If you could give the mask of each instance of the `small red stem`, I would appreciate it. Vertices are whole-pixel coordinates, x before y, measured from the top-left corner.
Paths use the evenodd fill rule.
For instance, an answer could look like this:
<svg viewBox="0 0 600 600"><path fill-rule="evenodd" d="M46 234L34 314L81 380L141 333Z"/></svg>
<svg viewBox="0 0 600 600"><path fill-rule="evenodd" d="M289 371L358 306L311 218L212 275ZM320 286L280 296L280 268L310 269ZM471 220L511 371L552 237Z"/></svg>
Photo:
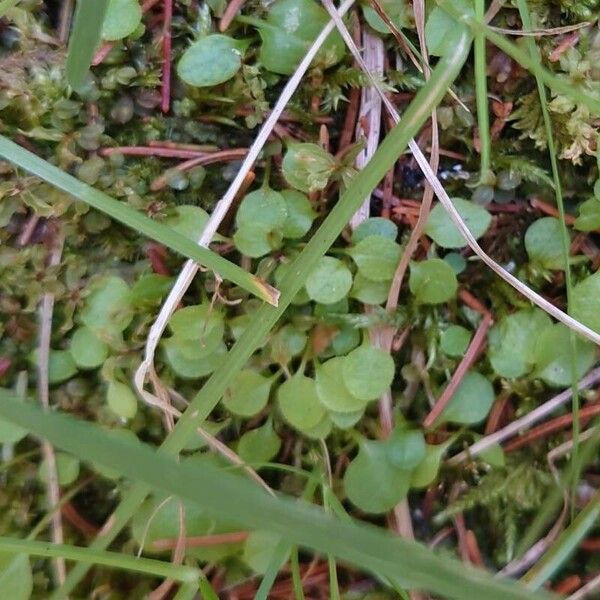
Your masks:
<svg viewBox="0 0 600 600"><path fill-rule="evenodd" d="M172 46L171 27L173 7L173 0L163 0L163 38L162 42L163 58L162 84L161 95L161 108L164 113L169 112L170 108L171 82L172 52Z"/></svg>

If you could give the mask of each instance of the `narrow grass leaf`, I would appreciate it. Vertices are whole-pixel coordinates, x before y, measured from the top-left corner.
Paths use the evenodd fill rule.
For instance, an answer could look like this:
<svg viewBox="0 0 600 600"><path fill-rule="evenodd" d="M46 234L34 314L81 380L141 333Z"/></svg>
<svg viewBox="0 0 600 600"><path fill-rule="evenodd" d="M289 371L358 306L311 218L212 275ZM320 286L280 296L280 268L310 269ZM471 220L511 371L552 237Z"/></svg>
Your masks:
<svg viewBox="0 0 600 600"><path fill-rule="evenodd" d="M110 0L78 0L75 14L73 27L69 42L66 64L66 73L68 82L76 91L80 91L84 87L93 56L101 37L102 28L108 5Z"/></svg>
<svg viewBox="0 0 600 600"><path fill-rule="evenodd" d="M142 214L127 204L116 200L71 176L6 138L0 135L0 156L62 190L121 223L187 257L213 270L219 275L269 303L276 306L279 292L260 279L215 253L198 245L188 238Z"/></svg>
<svg viewBox="0 0 600 600"><path fill-rule="evenodd" d="M198 461L179 462L174 458L152 450L149 446L111 437L97 425L79 421L67 415L45 412L33 405L25 404L9 392L0 392L0 415L50 442L54 445L87 460L120 470L123 475L202 506L213 517L232 521L245 528L268 530L285 538L288 543L295 543L319 552L327 553L381 576L400 578L409 586L430 591L448 598L485 598L489 600L540 600L553 597L544 593L536 594L513 582L494 578L488 573L439 556L421 544L394 536L374 527L354 521L342 522L332 517L316 506L284 496L270 496L252 482L230 473L211 464ZM244 498L244 510L240 510L239 498Z"/></svg>

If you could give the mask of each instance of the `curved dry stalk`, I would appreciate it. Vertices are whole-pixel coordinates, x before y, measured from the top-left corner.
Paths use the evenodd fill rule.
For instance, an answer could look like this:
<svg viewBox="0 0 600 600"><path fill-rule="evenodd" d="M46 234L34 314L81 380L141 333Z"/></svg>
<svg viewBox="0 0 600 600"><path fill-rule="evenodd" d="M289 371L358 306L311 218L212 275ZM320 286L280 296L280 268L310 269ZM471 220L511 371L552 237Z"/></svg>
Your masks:
<svg viewBox="0 0 600 600"><path fill-rule="evenodd" d="M49 396L49 373L48 369L54 304L54 295L48 292L43 295L39 308L38 378L38 388L39 402L47 411L50 407ZM47 440L42 440L41 445L43 457L47 467L47 497L49 508L54 509L60 505L60 491L54 447ZM64 537L61 510L54 510L51 519L51 531L53 544L64 544ZM64 242L64 236L62 232L55 235L53 246L48 261L48 267L55 267L60 264ZM64 558L57 558L53 561L56 580L61 586L64 582L66 577L66 566Z"/></svg>
<svg viewBox="0 0 600 600"><path fill-rule="evenodd" d="M447 464L456 465L470 457L475 457L493 446L502 442L512 437L521 431L527 429L553 412L558 408L568 402L572 396L572 389L570 388L560 393L552 399L533 410L527 414L494 433L484 437L465 450L447 460ZM578 383L577 389L581 391L595 384L600 381L600 367L593 370Z"/></svg>
<svg viewBox="0 0 600 600"><path fill-rule="evenodd" d="M222 198L217 204L198 241L199 245L207 247L230 208L233 201L277 122L320 48L334 28L334 23L330 21L323 29L307 52L297 69L284 88L277 102L248 152L237 175ZM159 342L169 320L198 271L197 263L187 260L176 282L162 306L158 316L151 328L146 341L144 360L135 373L134 382L138 392L147 403L150 398L144 390L146 378L149 373L155 374L154 365L154 356ZM344 14L353 6L354 0L346 0L340 7L339 14Z"/></svg>
<svg viewBox="0 0 600 600"><path fill-rule="evenodd" d="M594 331L555 306L510 273L485 253L454 206L450 198L416 142L413 138L409 143L409 147L426 180L433 189L436 196L471 249L490 269L534 304L574 331L600 346L600 334ZM343 22L339 14L329 0L324 0L324 4L356 60L380 95L384 104L395 123L400 123L400 116L396 109L384 93L379 82L371 75Z"/></svg>

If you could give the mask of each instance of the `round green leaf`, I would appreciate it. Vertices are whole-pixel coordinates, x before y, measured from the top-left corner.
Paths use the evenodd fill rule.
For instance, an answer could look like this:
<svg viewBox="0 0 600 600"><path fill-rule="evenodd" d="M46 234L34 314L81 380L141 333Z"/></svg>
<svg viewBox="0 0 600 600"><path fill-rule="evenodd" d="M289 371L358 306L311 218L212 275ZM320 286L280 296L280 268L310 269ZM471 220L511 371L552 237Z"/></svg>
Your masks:
<svg viewBox="0 0 600 600"><path fill-rule="evenodd" d="M320 258L316 266L306 279L305 287L310 299L323 304L332 304L337 302L346 296L350 290L352 285L352 275L349 269L341 260L329 256L325 256Z"/></svg>
<svg viewBox="0 0 600 600"><path fill-rule="evenodd" d="M218 85L232 78L241 67L241 54L238 41L224 35L216 34L210 34L193 43L183 54L177 66L178 76L187 84L197 87L206 87Z"/></svg>
<svg viewBox="0 0 600 600"><path fill-rule="evenodd" d="M337 356L345 355L359 345L360 341L360 333L358 329L346 326L347 327L342 327L332 340L330 345L330 349L333 354Z"/></svg>
<svg viewBox="0 0 600 600"><path fill-rule="evenodd" d="M387 456L390 463L399 469L412 470L425 458L426 450L425 440L422 432L415 430L400 430L396 429L386 441Z"/></svg>
<svg viewBox="0 0 600 600"><path fill-rule="evenodd" d="M354 278L353 285L350 292L350 296L365 304L377 305L386 302L390 287L390 281L374 281L367 278L359 271Z"/></svg>
<svg viewBox="0 0 600 600"><path fill-rule="evenodd" d="M410 471L397 468L389 460L386 442L370 441L363 441L360 446L358 454L348 467L344 476L344 489L349 500L362 511L375 514L387 512L397 505L400 500L405 497L408 491L410 482Z"/></svg>
<svg viewBox="0 0 600 600"><path fill-rule="evenodd" d="M343 379L343 368L345 357L335 357L327 361L317 368L316 373L316 383L318 396L324 406L329 410L346 413L363 410L365 406L366 402L350 393Z"/></svg>
<svg viewBox="0 0 600 600"><path fill-rule="evenodd" d="M357 244L367 237L375 235L386 238L390 240L395 241L398 235L398 227L392 220L381 217L371 217L360 223L352 233L352 243L356 245Z"/></svg>
<svg viewBox="0 0 600 600"><path fill-rule="evenodd" d="M318 145L310 143L291 143L288 148L282 163L282 172L287 182L296 189L306 193L324 189L336 167L336 161L331 155Z"/></svg>
<svg viewBox="0 0 600 600"><path fill-rule="evenodd" d="M411 20L410 18L411 12L403 0L380 0L380 6L398 30L403 28L409 25ZM364 17L368 24L376 31L383 34L390 34L390 29L373 8L368 4L363 4L362 7Z"/></svg>
<svg viewBox="0 0 600 600"><path fill-rule="evenodd" d="M545 312L537 308L524 309L505 317L491 329L488 335L488 355L492 366L495 372L502 377L515 378L526 374L533 368L535 360L534 355L535 344L542 331L553 323Z"/></svg>
<svg viewBox="0 0 600 600"><path fill-rule="evenodd" d="M129 386L118 381L113 380L109 382L107 390L107 403L109 407L116 415L125 419L131 419L137 414L137 398Z"/></svg>
<svg viewBox="0 0 600 600"><path fill-rule="evenodd" d="M452 325L442 332L440 339L440 346L445 355L452 357L462 357L470 342L471 338L471 332L462 326Z"/></svg>
<svg viewBox="0 0 600 600"><path fill-rule="evenodd" d="M585 325L600 333L600 272L596 272L573 287L573 297L570 308L571 315Z"/></svg>
<svg viewBox="0 0 600 600"><path fill-rule="evenodd" d="M424 232L430 237L440 246L446 248L461 248L468 244L442 205L438 203L432 210L428 218ZM491 216L486 209L479 205L461 198L452 198L453 204L472 234L476 239L481 237L488 228L491 222Z"/></svg>
<svg viewBox="0 0 600 600"><path fill-rule="evenodd" d="M191 205L179 205L174 208L174 213L163 220L163 223L172 229L195 242L198 240L209 218L208 213L200 207Z"/></svg>
<svg viewBox="0 0 600 600"><path fill-rule="evenodd" d="M138 306L142 304L152 303L160 301L169 291L173 282L173 278L153 273L149 273L140 277L132 287L130 293L130 298L132 306Z"/></svg>
<svg viewBox="0 0 600 600"><path fill-rule="evenodd" d="M84 326L77 329L73 335L70 346L70 351L75 364L82 369L94 369L102 365L108 356L108 347L103 341L99 340L93 331L87 327Z"/></svg>
<svg viewBox="0 0 600 600"><path fill-rule="evenodd" d="M282 229L282 233L285 238L294 239L299 239L305 236L309 231L316 216L316 214L308 198L303 194L295 190L282 190L281 195L285 200L287 212L287 217Z"/></svg>
<svg viewBox="0 0 600 600"><path fill-rule="evenodd" d="M248 431L241 436L237 448L237 453L244 462L255 465L271 461L279 452L281 445L281 440L273 429L271 420L269 418L262 427Z"/></svg>
<svg viewBox="0 0 600 600"><path fill-rule="evenodd" d="M4 598L12 600L29 600L33 591L33 577L29 557L24 554L17 554L4 552L0 552L0 589Z"/></svg>
<svg viewBox="0 0 600 600"><path fill-rule="evenodd" d="M327 12L318 4L310 0L278 0L269 6L266 24L256 23L263 43L260 52L260 62L270 71L284 75L292 74L314 40L329 20ZM332 66L344 58L345 46L339 34L336 30L327 39L313 63L323 68Z"/></svg>
<svg viewBox="0 0 600 600"><path fill-rule="evenodd" d="M67 486L75 482L79 475L80 469L80 461L75 457L69 454L58 452L55 454L57 477L58 475L58 482L60 486ZM40 464L38 471L38 476L43 483L48 483L48 466L45 458Z"/></svg>
<svg viewBox="0 0 600 600"><path fill-rule="evenodd" d="M254 572L262 575L267 571L276 551L281 539L279 535L271 532L263 531L252 531L244 543L242 558L243 560ZM287 556L282 558L282 563L287 560Z"/></svg>
<svg viewBox="0 0 600 600"><path fill-rule="evenodd" d="M244 227L248 225L255 225L264 227L268 231L282 229L288 217L287 203L283 195L267 187L263 187L246 195L239 206L236 217L236 222L238 227Z"/></svg>
<svg viewBox="0 0 600 600"><path fill-rule="evenodd" d="M304 349L308 340L307 336L304 332L297 329L291 324L287 323L271 337L270 343L272 360L277 363L283 365L288 364L293 357L299 355Z"/></svg>
<svg viewBox="0 0 600 600"><path fill-rule="evenodd" d="M232 381L224 393L222 401L225 407L232 413L239 416L248 417L253 416L258 413L266 406L269 397L272 380L261 375L251 370L245 369L236 374Z"/></svg>
<svg viewBox="0 0 600 600"><path fill-rule="evenodd" d="M574 224L574 228L579 231L590 232L600 228L600 199L597 197L593 197L580 204L578 208L579 214ZM596 183L596 188L598 186L600 179Z"/></svg>
<svg viewBox="0 0 600 600"><path fill-rule="evenodd" d="M595 346L590 342L575 335L575 356L574 356L576 372L573 373L572 351L570 330L560 322L547 327L536 337L534 355L536 366L535 374L550 385L562 387L570 385L574 381L579 380L589 369L595 361Z"/></svg>
<svg viewBox="0 0 600 600"><path fill-rule="evenodd" d="M324 440L331 433L333 424L327 413L324 418L314 427L303 431L303 435L309 438L317 440Z"/></svg>
<svg viewBox="0 0 600 600"><path fill-rule="evenodd" d="M381 349L368 345L363 345L355 349L342 359L342 372L345 385L352 395L364 401L374 400L389 389L394 378L395 364L389 353Z"/></svg>
<svg viewBox="0 0 600 600"><path fill-rule="evenodd" d="M495 397L493 386L487 378L475 371L468 371L459 386L441 415L439 422L450 422L460 424L475 424L481 422L487 415L491 407Z"/></svg>
<svg viewBox="0 0 600 600"><path fill-rule="evenodd" d="M214 352L200 358L187 358L180 350L177 343L173 343L172 340L166 340L163 344L166 360L171 368L178 376L188 379L194 379L207 376L215 370L222 362L227 352L225 344L220 343Z"/></svg>
<svg viewBox="0 0 600 600"><path fill-rule="evenodd" d="M401 247L394 241L378 235L373 235L364 238L355 246L349 249L348 253L352 258L356 264L361 274L366 278L378 282L392 280L401 254Z"/></svg>
<svg viewBox="0 0 600 600"><path fill-rule="evenodd" d="M80 315L82 323L94 331L100 339L109 342L121 333L130 323L133 317L129 288L123 279L113 276L103 278L95 283L92 293L85 300L85 305Z"/></svg>
<svg viewBox="0 0 600 600"><path fill-rule="evenodd" d="M128 36L136 30L141 21L142 15L141 7L138 0L109 0L107 11L102 26L102 39L111 41L119 40Z"/></svg>
<svg viewBox="0 0 600 600"><path fill-rule="evenodd" d="M297 374L285 381L279 388L277 392L277 396L280 410L285 420L292 426L301 431L309 430L317 426L323 419L326 415L326 411L321 402L317 393L316 384L314 380L301 374Z"/></svg>
<svg viewBox="0 0 600 600"><path fill-rule="evenodd" d="M529 257L530 261L539 265L545 269L556 270L564 270L565 266L562 239L562 228L559 220L552 217L544 217L533 222L528 228L525 234L524 240L525 248Z"/></svg>
<svg viewBox="0 0 600 600"><path fill-rule="evenodd" d="M458 21L444 10L436 6L429 14L426 24L425 31L426 42L429 53L434 56L442 56L450 54L453 52L466 27L464 23Z"/></svg>
<svg viewBox="0 0 600 600"><path fill-rule="evenodd" d="M360 410L349 412L338 412L329 410L328 413L329 417L335 426L343 430L352 428L358 423L364 414L364 408Z"/></svg>
<svg viewBox="0 0 600 600"><path fill-rule="evenodd" d="M444 444L434 446L430 445L426 446L425 456L412 472L410 483L410 488L427 488L433 483L437 476L442 458L453 438Z"/></svg>
<svg viewBox="0 0 600 600"><path fill-rule="evenodd" d="M257 258L268 254L281 246L282 236L280 231L272 231L259 224L247 224L240 227L235 233L233 238L236 248L243 254L252 258Z"/></svg>
<svg viewBox="0 0 600 600"><path fill-rule="evenodd" d="M458 286L456 276L449 264L440 259L432 259L420 262L411 262L410 270L409 285L410 290L416 298L418 302L426 304L434 304L443 303L448 301L455 297Z"/></svg>
<svg viewBox="0 0 600 600"><path fill-rule="evenodd" d="M67 380L74 376L77 372L77 368L70 352L61 350L50 350L48 362L48 376L50 384L57 384Z"/></svg>
<svg viewBox="0 0 600 600"><path fill-rule="evenodd" d="M193 353L192 357L205 355L213 352L222 340L224 333L224 322L222 313L208 302L202 304L185 307L178 310L174 313L169 322L169 326L175 338L196 343L198 347L197 354Z"/></svg>

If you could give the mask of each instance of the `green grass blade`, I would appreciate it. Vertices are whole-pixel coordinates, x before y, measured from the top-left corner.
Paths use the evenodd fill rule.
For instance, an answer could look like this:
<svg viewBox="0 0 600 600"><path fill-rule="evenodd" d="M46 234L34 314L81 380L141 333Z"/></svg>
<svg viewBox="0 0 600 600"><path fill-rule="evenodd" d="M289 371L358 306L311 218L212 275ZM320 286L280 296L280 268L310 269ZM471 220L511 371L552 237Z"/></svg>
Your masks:
<svg viewBox="0 0 600 600"><path fill-rule="evenodd" d="M575 551L578 545L591 529L596 526L600 515L600 492L597 492L593 499L588 503L571 524L560 536L539 562L529 571L525 575L522 579L530 589L538 589L548 580L553 577Z"/></svg>
<svg viewBox="0 0 600 600"><path fill-rule="evenodd" d="M109 0L78 0L75 13L73 29L70 37L66 62L66 73L68 82L77 92L85 86L86 77L92 61L94 53L100 41L102 28Z"/></svg>
<svg viewBox="0 0 600 600"><path fill-rule="evenodd" d="M0 135L0 156L78 199L121 223L187 257L213 270L223 278L236 284L251 293L271 304L277 305L278 292L265 282L212 251L197 245L190 239L139 212L124 202L120 202L79 180L4 137Z"/></svg>
<svg viewBox="0 0 600 600"><path fill-rule="evenodd" d="M559 214L563 259L564 263L567 307L571 306L573 298L573 284L569 258L570 250L570 241L566 222L563 196L551 119L547 105L547 95L540 71L541 67L540 54L533 38L526 38L525 43L530 55L537 60L537 66L534 70L548 147L548 154L550 159L556 199ZM572 428L574 441L572 455L572 465L579 465L580 407L580 401L576 375L577 371L576 360L576 335L571 329L570 334L570 358L572 377L571 381L573 422ZM529 10L525 0L517 0L517 4L524 30L529 31L533 29ZM576 468L571 482L572 488L572 506L574 510L579 476L578 469Z"/></svg>
<svg viewBox="0 0 600 600"><path fill-rule="evenodd" d="M305 600L305 596L304 594L302 580L300 572L299 558L298 547L293 547L290 558L290 567L292 578L292 582L295 600Z"/></svg>
<svg viewBox="0 0 600 600"><path fill-rule="evenodd" d="M17 5L21 0L1 0L0 3L0 17L4 15L9 9Z"/></svg>
<svg viewBox="0 0 600 600"><path fill-rule="evenodd" d="M69 560L106 566L145 574L157 577L168 578L184 582L193 583L197 587L201 574L199 570L192 567L180 565L174 565L168 562L112 552L93 550L83 547L30 540L26 540L6 537L0 537L0 552L30 555L51 558L56 558L60 557Z"/></svg>
<svg viewBox="0 0 600 600"><path fill-rule="evenodd" d="M289 543L286 539L280 539L272 555L255 596L255 600L268 600L269 593L274 583L278 573L286 561L290 553L291 547Z"/></svg>
<svg viewBox="0 0 600 600"><path fill-rule="evenodd" d="M472 14L470 4L462 0L437 0L438 5L456 19L467 24L475 34L483 33L487 39L525 68L533 72L537 70L541 79L549 88L566 96L578 103L585 105L593 114L600 115L600 100L583 92L569 82L559 78L546 69L540 66L538 60L502 35L490 28L485 22L478 19Z"/></svg>
<svg viewBox="0 0 600 600"><path fill-rule="evenodd" d="M482 184L489 184L491 163L491 144L489 120L489 111L487 93L487 83L486 42L485 35L479 31L475 34L474 41L474 64L477 112L478 128L480 144L480 180ZM485 12L485 0L475 0L475 13L477 17L482 20Z"/></svg>
<svg viewBox="0 0 600 600"><path fill-rule="evenodd" d="M46 439L55 446L93 463L117 470L123 475L203 507L210 515L249 529L267 529L291 542L338 558L373 573L402 579L410 586L450 598L485 598L489 600L540 600L553 597L545 593L534 593L513 581L501 580L483 571L440 556L421 544L392 535L385 531L364 523L339 521L320 508L300 500L283 496L271 496L253 482L230 473L207 462L183 461L156 451L148 446L114 438L96 424L79 421L68 415L45 412L36 406L23 403L10 392L0 390L0 416ZM243 498L243 511L239 506Z"/></svg>
<svg viewBox="0 0 600 600"><path fill-rule="evenodd" d="M441 58L433 71L430 79L419 91L405 112L401 123L393 128L378 149L369 163L354 178L351 185L342 195L334 208L294 262L281 286L282 294L277 309L265 305L259 309L249 326L230 350L226 359L205 383L160 449L168 453L178 453L217 404L231 379L263 343L265 337L289 305L320 258L334 242L355 212L404 151L410 139L415 136L445 94L466 60L470 47L470 40L466 34L458 43L451 55ZM148 493L148 487L137 484L125 497L114 513L113 528L93 542L94 547L104 548L116 537ZM71 591L86 572L86 566L77 565L69 575L62 587L51 600L61 599Z"/></svg>

